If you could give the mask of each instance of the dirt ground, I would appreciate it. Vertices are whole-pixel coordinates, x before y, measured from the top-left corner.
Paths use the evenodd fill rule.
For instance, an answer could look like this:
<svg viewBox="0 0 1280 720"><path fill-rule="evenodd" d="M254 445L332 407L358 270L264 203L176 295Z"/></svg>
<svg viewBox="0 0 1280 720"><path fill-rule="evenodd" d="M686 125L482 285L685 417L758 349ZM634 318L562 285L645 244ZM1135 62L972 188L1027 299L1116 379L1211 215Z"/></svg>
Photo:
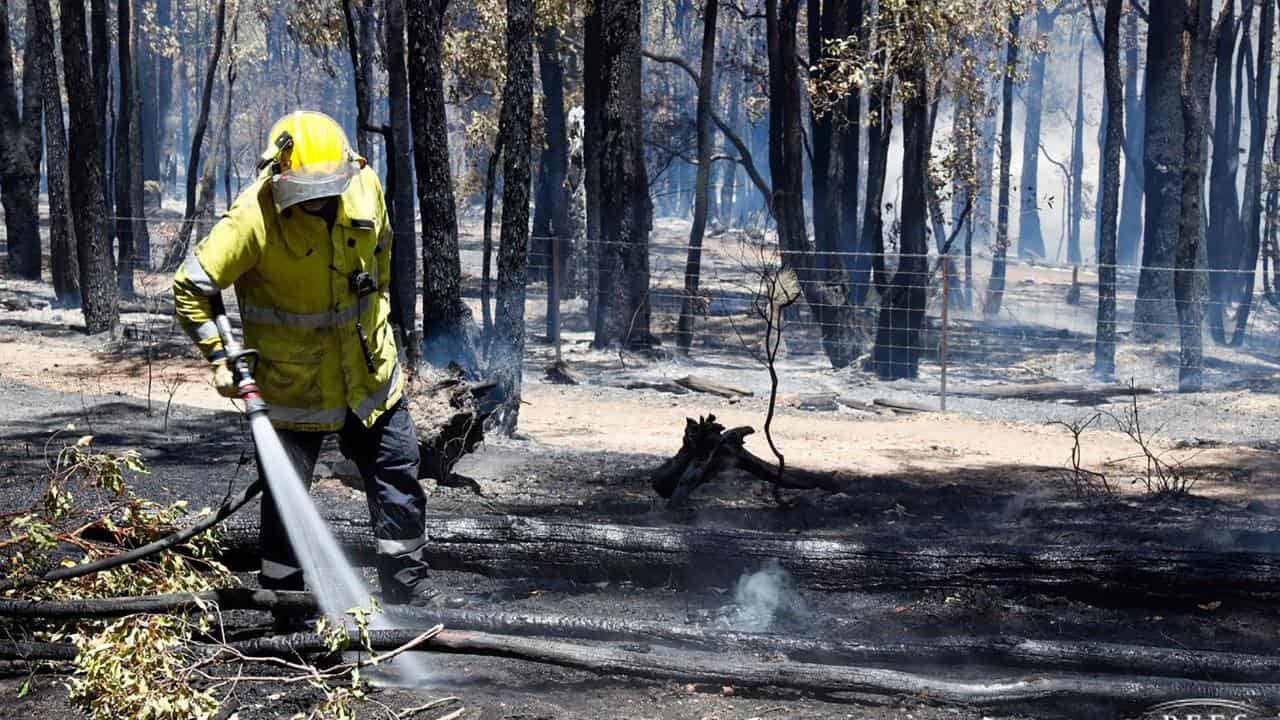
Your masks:
<svg viewBox="0 0 1280 720"><path fill-rule="evenodd" d="M1129 396L1075 405L1060 398L991 400L953 393L946 411L894 412L887 405L938 408L939 365L927 358L918 380L881 383L857 368L832 372L802 326L783 361L774 439L791 466L826 471L867 483L862 495L790 494L794 504L779 510L767 492L743 477L718 481L697 490L691 509L669 511L649 487L648 472L678 448L686 417L713 414L727 426L753 425L748 447L759 456L771 455L760 428L768 406L768 375L741 346L712 336L691 357L622 355L590 349L580 306L569 304L563 355L585 382L571 386L550 384L541 377L553 354L548 344L530 343L518 437L490 440L456 469L479 483L483 497L452 488L431 488L431 510L455 514L505 513L640 525L719 526L833 535L863 531L940 538L990 533L995 542L1045 538L1089 542L1075 528L1113 526L1117 536L1231 549L1241 527L1280 553L1280 456L1274 431L1280 418L1280 359L1265 346L1210 353L1208 391L1189 397L1166 391L1177 359L1164 348L1122 344L1121 363L1132 361L1134 383L1151 392L1136 399L1154 451L1196 481L1191 498L1154 497L1142 492L1145 458L1107 413L1122 415ZM38 495L46 443L70 422L105 447L139 447L154 473L135 480L142 493L211 506L253 474L252 464L239 468L248 440L231 404L213 393L206 370L162 309L166 277L143 277L144 298L126 314L120 338L85 337L78 312L51 309L48 288L0 278L0 513L24 507ZM1280 633L1280 616L1272 607L1242 602L1137 607L1097 604L1001 587L831 594L791 587L765 631L869 641L964 634L1086 639L1270 654ZM656 719L1122 717L1122 711L1063 703L995 712L935 705L916 697L815 697L784 692L632 680L507 660L432 655L433 688L379 690L378 701L402 708L444 695L459 695L467 718L652 718ZM446 572L440 583L482 608L701 623L734 605L732 587L644 587L618 582L581 587L552 578L515 580ZM959 315L952 392L1031 381L1085 383L1089 346L1071 326L1081 312L1049 310L1006 333ZM27 698L12 702L21 678L0 680L0 717L76 717L57 675L43 675ZM1085 499L1072 491L1067 478L1074 438L1061 422L1081 422L1101 413L1081 441L1081 465L1108 475L1119 495ZM364 514L363 496L343 482L337 448L326 447L315 492L326 512ZM240 718L284 717L306 706L304 692L274 688L238 693ZM1071 278L1054 269L1017 268L1009 280L1024 309L1066 290ZM736 399L625 388L636 381L657 383L691 374L753 393ZM530 328L539 327L542 309L531 292ZM921 666L921 672L962 673L980 669ZM467 231L463 251L476 252L475 234ZM815 393L837 398L810 409ZM1026 675L1015 668L999 668L1004 677ZM676 237L680 226L658 228Z"/></svg>

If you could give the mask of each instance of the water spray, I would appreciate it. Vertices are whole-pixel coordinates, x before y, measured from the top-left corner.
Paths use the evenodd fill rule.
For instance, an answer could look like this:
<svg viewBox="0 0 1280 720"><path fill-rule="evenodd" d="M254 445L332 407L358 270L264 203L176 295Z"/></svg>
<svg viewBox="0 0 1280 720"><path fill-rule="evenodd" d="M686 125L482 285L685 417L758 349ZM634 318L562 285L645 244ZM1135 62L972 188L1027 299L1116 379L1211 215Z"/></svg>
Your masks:
<svg viewBox="0 0 1280 720"><path fill-rule="evenodd" d="M259 351L241 345L236 339L220 296L210 297L214 320L238 389L238 396L244 403L262 474L277 505L291 545L300 563L305 578L323 612L332 618L344 618L349 610L370 605L372 594L347 558L315 506L305 483L269 420L268 407L253 376ZM399 676L388 680L412 684L423 683L429 674L419 657L404 653L393 664ZM369 624L376 629L392 628L392 624L383 615L374 615Z"/></svg>

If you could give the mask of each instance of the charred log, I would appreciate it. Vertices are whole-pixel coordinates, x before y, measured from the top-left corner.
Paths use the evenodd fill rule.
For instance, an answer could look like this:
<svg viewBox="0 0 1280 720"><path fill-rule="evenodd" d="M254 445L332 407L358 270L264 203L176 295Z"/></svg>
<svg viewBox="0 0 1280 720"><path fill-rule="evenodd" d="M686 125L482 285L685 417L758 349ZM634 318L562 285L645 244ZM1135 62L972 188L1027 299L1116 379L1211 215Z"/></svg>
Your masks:
<svg viewBox="0 0 1280 720"><path fill-rule="evenodd" d="M641 584L699 587L736 581L742 573L775 561L791 575L798 587L827 591L933 590L989 585L1015 592L1042 592L1107 606L1232 599L1241 603L1262 602L1280 596L1280 555L1267 552L1206 549L1120 541L1037 543L993 539L989 536L953 536L939 541L905 539L900 535L867 533L852 537L805 537L739 529L617 525L510 516L450 517L429 516L428 559L434 567L508 578L553 576L575 581L629 580ZM258 531L256 518L234 517L225 524L223 560L237 567L257 564ZM358 562L370 563L374 556L375 541L364 518L329 517L328 522L336 537Z"/></svg>

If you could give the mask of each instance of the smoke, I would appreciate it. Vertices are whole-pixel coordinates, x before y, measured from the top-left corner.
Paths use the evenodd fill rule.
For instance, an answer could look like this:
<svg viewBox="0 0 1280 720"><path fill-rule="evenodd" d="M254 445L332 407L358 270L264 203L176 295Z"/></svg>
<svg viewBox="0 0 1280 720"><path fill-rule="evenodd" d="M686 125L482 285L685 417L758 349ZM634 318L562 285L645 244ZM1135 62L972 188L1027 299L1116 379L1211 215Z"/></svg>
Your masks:
<svg viewBox="0 0 1280 720"><path fill-rule="evenodd" d="M724 629L746 632L762 632L768 630L777 619L800 617L808 613L804 600L796 591L790 576L775 559L771 561L762 569L739 578L734 595L734 606L718 620L718 626Z"/></svg>

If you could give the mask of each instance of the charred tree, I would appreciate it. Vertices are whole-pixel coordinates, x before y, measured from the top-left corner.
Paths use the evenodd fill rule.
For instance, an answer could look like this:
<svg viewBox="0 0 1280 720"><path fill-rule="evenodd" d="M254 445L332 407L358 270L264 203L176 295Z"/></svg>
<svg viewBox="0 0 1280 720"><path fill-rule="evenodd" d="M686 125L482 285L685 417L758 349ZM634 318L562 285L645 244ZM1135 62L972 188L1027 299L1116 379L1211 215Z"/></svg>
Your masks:
<svg viewBox="0 0 1280 720"><path fill-rule="evenodd" d="M868 96L868 148L865 207L859 245L860 252L856 257L851 275L852 299L854 305L860 307L866 304L870 290L874 287L881 297L888 283L884 256L883 197L894 116L893 105L893 77L887 74L871 86Z"/></svg>
<svg viewBox="0 0 1280 720"><path fill-rule="evenodd" d="M1187 19L1187 5L1180 1L1168 3L1166 10L1150 15L1147 51L1144 144L1145 215L1141 272L1134 318L1134 333L1141 338L1151 340L1171 335L1177 321L1174 300L1173 268L1178 241L1181 210L1185 134L1180 91L1181 44L1182 32Z"/></svg>
<svg viewBox="0 0 1280 720"><path fill-rule="evenodd" d="M771 203L781 249L783 267L794 270L809 309L821 332L824 351L833 368L847 367L858 354L857 340L850 320L846 289L841 282L828 283L816 264L814 250L806 228L803 189L803 150L801 108L801 80L797 50L797 32L798 0L766 0L766 17L769 69L769 151L772 186Z"/></svg>
<svg viewBox="0 0 1280 720"><path fill-rule="evenodd" d="M1081 232L1081 224L1083 208L1084 136L1084 90L1083 86L1084 74L1085 45L1082 41L1077 64L1077 94L1072 137L1070 199L1071 214L1069 218L1067 256L1068 264L1079 265L1082 261Z"/></svg>
<svg viewBox="0 0 1280 720"><path fill-rule="evenodd" d="M118 100L114 138L115 166L114 179L117 250L117 280L122 297L128 298L134 295L133 273L136 265L135 252L139 236L147 231L141 205L142 191L142 165L140 135L137 131L139 101L136 87L137 75L134 59L137 23L133 16L133 0L117 0L117 53L119 69Z"/></svg>
<svg viewBox="0 0 1280 720"><path fill-rule="evenodd" d="M1125 101L1125 139L1123 175L1123 195L1117 232L1117 263L1128 266L1135 265L1139 263L1143 228L1144 149L1145 103L1139 92L1138 78L1139 60L1138 14L1134 9L1126 14L1125 27L1124 97Z"/></svg>
<svg viewBox="0 0 1280 720"><path fill-rule="evenodd" d="M533 0L507 0L506 63L506 83L503 90L500 125L503 135L503 204L496 293L494 335L490 350L490 376L500 384L503 400L499 423L507 434L514 432L517 424L521 393L522 360L525 343L525 300L529 241L530 167L533 97Z"/></svg>
<svg viewBox="0 0 1280 720"><path fill-rule="evenodd" d="M710 188L709 183L713 146L711 134L710 107L712 100L715 63L718 0L706 0L703 15L703 30L696 113L697 151L697 171L694 193L694 207L685 272L684 292L677 328L677 346L680 351L687 353L692 345L694 317L698 309L702 243L707 221Z"/></svg>
<svg viewBox="0 0 1280 720"><path fill-rule="evenodd" d="M47 48L38 59L40 67L44 122L44 136L47 153L46 168L50 222L50 243L51 271L56 303L59 307L73 308L80 306L79 271L76 255L76 240L72 222L68 185L70 181L68 171L67 136L63 112L63 102L55 42L55 33L49 0L32 0L30 6L35 32L46 38Z"/></svg>
<svg viewBox="0 0 1280 720"><path fill-rule="evenodd" d="M425 2L405 2L409 44L408 70L414 154L422 229L423 293L423 320L422 345L426 362L442 368L454 361L472 373L478 369L474 345L469 332L472 324L470 312L461 299L461 275L456 212L450 168L442 57L443 23L448 0L429 0Z"/></svg>
<svg viewBox="0 0 1280 720"><path fill-rule="evenodd" d="M1045 75L1047 63L1048 45L1037 43L1029 64L1029 76L1022 95L1025 107L1025 113L1021 177L1019 191L1021 197L1018 253L1020 257L1045 258L1046 252L1039 215L1038 169L1040 152ZM1056 13L1039 6L1035 12L1035 24L1036 40L1048 36L1052 31Z"/></svg>
<svg viewBox="0 0 1280 720"><path fill-rule="evenodd" d="M69 110L69 191L76 238L83 311L87 333L93 334L113 330L119 321L119 296L114 277L109 238L106 232L106 202L102 163L103 155L100 128L103 116L96 111L96 96L88 49L86 21L83 3L65 2L61 4L61 35Z"/></svg>
<svg viewBox="0 0 1280 720"><path fill-rule="evenodd" d="M1250 130L1249 151L1244 189L1244 210L1242 214L1245 233L1245 246L1238 268L1240 272L1227 292L1237 295L1240 304L1236 312L1235 327L1230 343L1236 346L1243 344L1253 301L1255 276L1263 234L1264 181L1263 170L1266 159L1265 139L1268 132L1268 112L1265 108L1271 108L1272 58L1276 18L1275 3L1263 2L1260 22L1256 86L1250 106ZM1270 200L1274 195L1273 191L1267 190L1267 209L1269 217L1274 209ZM1280 151L1280 144L1273 144L1272 162ZM1273 225L1269 219L1267 226Z"/></svg>
<svg viewBox="0 0 1280 720"><path fill-rule="evenodd" d="M191 237L196 225L197 184L200 178L200 166L204 137L208 129L209 117L211 110L213 89L217 78L217 69L224 42L226 23L226 0L218 0L214 30L213 45L205 70L195 128L192 134L190 148L187 159L184 220L178 240L170 249L165 260L164 269L173 270L184 260L191 243Z"/></svg>
<svg viewBox="0 0 1280 720"><path fill-rule="evenodd" d="M110 160L109 129L111 113L110 101L112 60L110 56L110 34L108 14L109 0L90 0L90 20L92 75L95 91L95 107L100 117L98 145L103 169L103 192L105 198L110 198L112 194ZM108 230L108 244L112 236Z"/></svg>
<svg viewBox="0 0 1280 720"><path fill-rule="evenodd" d="M924 347L920 335L924 320L929 272L926 218L928 211L929 104L927 71L923 61L913 61L900 73L905 91L902 106L903 130L903 163L901 225L898 266L881 304L872 361L877 376L882 379L914 378L917 374L919 357Z"/></svg>
<svg viewBox="0 0 1280 720"><path fill-rule="evenodd" d="M384 19L388 93L389 133L385 134L388 184L387 192L392 240L391 303L391 320L398 328L411 366L416 368L422 353L421 340L416 321L418 262L417 238L414 227L414 173L412 159L412 138L406 58L405 0L387 0Z"/></svg>
<svg viewBox="0 0 1280 720"><path fill-rule="evenodd" d="M597 301L594 346L605 347L618 343L631 348L645 348L658 344L650 329L648 249L653 210L649 196L641 124L641 0L613 0L601 3L601 69L603 97L600 152L600 245L598 255Z"/></svg>
<svg viewBox="0 0 1280 720"><path fill-rule="evenodd" d="M1103 153L1103 171L1102 175L1098 270L1099 274L1099 296L1095 345L1094 373L1109 379L1115 372L1117 227L1124 104L1119 64L1119 32L1120 16L1123 11L1123 0L1107 0L1104 23L1104 78L1106 101L1106 130Z"/></svg>
<svg viewBox="0 0 1280 720"><path fill-rule="evenodd" d="M3 204L7 247L7 272L15 276L36 280L41 278L41 242L39 233L38 206L41 161L43 150L41 133L42 101L41 75L39 58L47 53L45 36L30 31L26 32L21 83L21 100L12 60L8 0L0 0L0 200Z"/></svg>
<svg viewBox="0 0 1280 720"><path fill-rule="evenodd" d="M599 324L599 306L598 277L601 248L601 146L603 139L603 102L604 90L601 3L593 2L584 11L584 37L582 59L583 107L583 144L586 247L584 255L586 282L584 288L588 303L588 313L593 331Z"/></svg>
<svg viewBox="0 0 1280 720"><path fill-rule="evenodd" d="M1009 244L1008 233L1011 150L1013 87L1013 75L1017 66L1020 17L1016 12L1011 14L1008 27L1008 43L1004 68L999 148L1000 161L998 181L997 216L992 268L983 309L984 315L991 317L999 314L1002 303L1006 277L1006 257Z"/></svg>
<svg viewBox="0 0 1280 720"><path fill-rule="evenodd" d="M1184 130L1184 141L1179 224L1175 260L1174 288L1180 339L1179 392L1197 392L1202 388L1203 342L1203 308L1204 276L1201 265L1204 237L1205 131L1211 71L1212 0L1187 0L1188 23L1183 30L1181 40L1179 89Z"/></svg>
<svg viewBox="0 0 1280 720"><path fill-rule="evenodd" d="M372 149L369 127L370 123L370 90L374 49L373 44L373 6L365 0L342 0L342 8L345 24L348 53L351 61L356 111L356 140L358 153L366 159L370 157Z"/></svg>
<svg viewBox="0 0 1280 720"><path fill-rule="evenodd" d="M545 277L547 290L546 335L553 343L559 338L560 316L559 306L567 285L567 271L571 245L568 233L570 202L566 181L569 157L567 121L564 104L564 74L560 50L560 30L552 23L537 31L537 46L539 73L543 94L542 105L545 135L541 148L533 222L534 247L545 248ZM530 272L530 278L536 277L536 272Z"/></svg>
<svg viewBox="0 0 1280 720"><path fill-rule="evenodd" d="M1238 127L1233 116L1235 109L1239 107L1231 91L1234 48L1237 34L1233 31L1220 32L1216 42L1215 93L1212 153L1209 186L1208 232L1205 239L1208 268L1208 303L1205 309L1212 338L1219 344L1226 344L1224 324L1224 303L1230 302L1228 296L1232 278L1227 273L1239 267L1245 237L1236 182L1239 170ZM1235 0L1226 0L1223 12L1234 19ZM1241 18L1240 25L1246 24L1252 18Z"/></svg>

